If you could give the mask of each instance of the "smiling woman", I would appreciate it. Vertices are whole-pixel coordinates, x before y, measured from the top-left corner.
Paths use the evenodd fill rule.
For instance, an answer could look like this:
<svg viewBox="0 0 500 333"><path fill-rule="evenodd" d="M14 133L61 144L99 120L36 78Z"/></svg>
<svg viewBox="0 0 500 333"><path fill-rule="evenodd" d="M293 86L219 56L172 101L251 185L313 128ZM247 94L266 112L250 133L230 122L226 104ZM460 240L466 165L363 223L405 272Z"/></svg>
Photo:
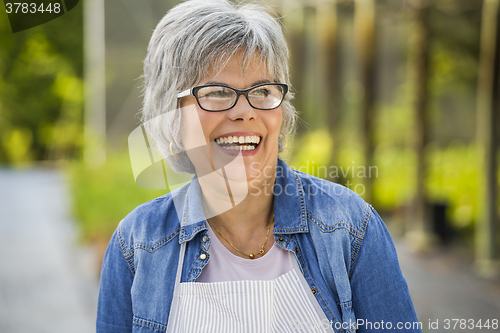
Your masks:
<svg viewBox="0 0 500 333"><path fill-rule="evenodd" d="M290 100L287 46L279 24L264 8L253 5L237 5L225 0L190 0L182 3L166 14L153 32L144 66L144 94L143 121L145 131L174 170L195 174L191 182L168 194L139 206L121 221L110 242L103 262L97 322L97 332L292 332L298 329L307 332L364 332L372 330L363 323L385 323L385 326L417 321L404 277L401 273L390 235L376 212L358 196L344 187L292 170L278 157L294 130L296 114ZM407 331L420 332L414 325Z"/></svg>

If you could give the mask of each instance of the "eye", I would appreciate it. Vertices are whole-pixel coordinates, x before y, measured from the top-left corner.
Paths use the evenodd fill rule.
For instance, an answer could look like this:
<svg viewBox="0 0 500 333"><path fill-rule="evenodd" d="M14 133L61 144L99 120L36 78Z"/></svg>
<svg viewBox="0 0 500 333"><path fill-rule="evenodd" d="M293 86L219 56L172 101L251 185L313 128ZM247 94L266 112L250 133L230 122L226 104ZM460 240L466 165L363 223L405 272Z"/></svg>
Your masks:
<svg viewBox="0 0 500 333"><path fill-rule="evenodd" d="M198 96L200 98L215 98L213 99L231 98L233 94L233 92L232 91L226 88L222 87L205 87L199 91Z"/></svg>
<svg viewBox="0 0 500 333"><path fill-rule="evenodd" d="M232 94L228 91L213 91L215 92L211 92L205 95L205 97L222 98L230 98Z"/></svg>
<svg viewBox="0 0 500 333"><path fill-rule="evenodd" d="M252 90L250 94L253 96L260 97L266 97L270 95L271 94L270 90L266 87L260 87L253 90Z"/></svg>

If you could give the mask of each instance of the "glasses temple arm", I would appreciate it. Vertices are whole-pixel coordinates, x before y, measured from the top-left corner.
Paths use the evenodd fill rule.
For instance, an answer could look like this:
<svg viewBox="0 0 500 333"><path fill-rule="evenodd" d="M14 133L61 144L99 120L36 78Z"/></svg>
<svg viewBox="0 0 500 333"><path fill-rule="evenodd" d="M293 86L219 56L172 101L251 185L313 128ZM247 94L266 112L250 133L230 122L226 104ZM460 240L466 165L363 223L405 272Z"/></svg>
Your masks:
<svg viewBox="0 0 500 333"><path fill-rule="evenodd" d="M182 92L180 92L177 96L177 98L180 98L185 97L189 95L191 95L191 89L187 89L189 90L186 90Z"/></svg>

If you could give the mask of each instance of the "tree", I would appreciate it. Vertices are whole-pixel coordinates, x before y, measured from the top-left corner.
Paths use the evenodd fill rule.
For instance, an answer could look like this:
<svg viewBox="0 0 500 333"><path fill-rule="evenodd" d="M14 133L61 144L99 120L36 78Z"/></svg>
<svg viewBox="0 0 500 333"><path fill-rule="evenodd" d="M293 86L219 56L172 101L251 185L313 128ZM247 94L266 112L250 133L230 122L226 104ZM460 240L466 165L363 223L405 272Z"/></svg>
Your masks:
<svg viewBox="0 0 500 333"><path fill-rule="evenodd" d="M362 136L364 152L364 159L365 169L367 173L373 165L374 145L374 126L373 122L374 118L375 92L375 41L376 9L374 0L355 0L356 7L355 12L355 35L361 79L361 86L363 87L362 96ZM372 193L373 181L370 176L365 178L365 200L372 203Z"/></svg>
<svg viewBox="0 0 500 333"><path fill-rule="evenodd" d="M495 267L500 268L498 241L497 189L497 165L496 160L498 148L497 135L498 117L500 102L500 23L499 19L500 11L500 0L485 0L483 4L483 17L481 31L481 41L479 75L477 99L477 140L482 158L480 158L480 180L482 192L479 196L481 211L481 215L477 224L476 237L476 263L481 275L489 276L499 274L500 271L495 271Z"/></svg>

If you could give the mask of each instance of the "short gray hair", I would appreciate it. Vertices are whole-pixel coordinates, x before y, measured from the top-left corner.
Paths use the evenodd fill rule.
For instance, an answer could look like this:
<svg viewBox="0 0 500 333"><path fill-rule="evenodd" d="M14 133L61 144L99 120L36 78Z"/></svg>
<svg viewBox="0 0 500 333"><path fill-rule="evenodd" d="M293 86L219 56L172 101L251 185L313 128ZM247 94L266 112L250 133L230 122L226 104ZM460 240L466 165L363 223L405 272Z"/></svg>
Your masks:
<svg viewBox="0 0 500 333"><path fill-rule="evenodd" d="M144 61L144 75L142 121L160 153L166 158L173 170L194 173L194 168L186 153L181 159L172 157L169 148L170 141L174 141L174 153L179 154L181 145L178 139L181 125L180 101L177 97L178 93L192 87L210 75L212 70L221 70L233 55L240 51L244 52L243 64L253 55L258 55L262 63L275 80L290 85L288 62L289 52L280 23L268 12L268 8L255 4L235 4L226 0L188 0L174 7L164 16L155 29L149 43L147 56ZM282 105L283 113L281 131L290 136L295 133L296 111L290 102L294 94L289 91Z"/></svg>

